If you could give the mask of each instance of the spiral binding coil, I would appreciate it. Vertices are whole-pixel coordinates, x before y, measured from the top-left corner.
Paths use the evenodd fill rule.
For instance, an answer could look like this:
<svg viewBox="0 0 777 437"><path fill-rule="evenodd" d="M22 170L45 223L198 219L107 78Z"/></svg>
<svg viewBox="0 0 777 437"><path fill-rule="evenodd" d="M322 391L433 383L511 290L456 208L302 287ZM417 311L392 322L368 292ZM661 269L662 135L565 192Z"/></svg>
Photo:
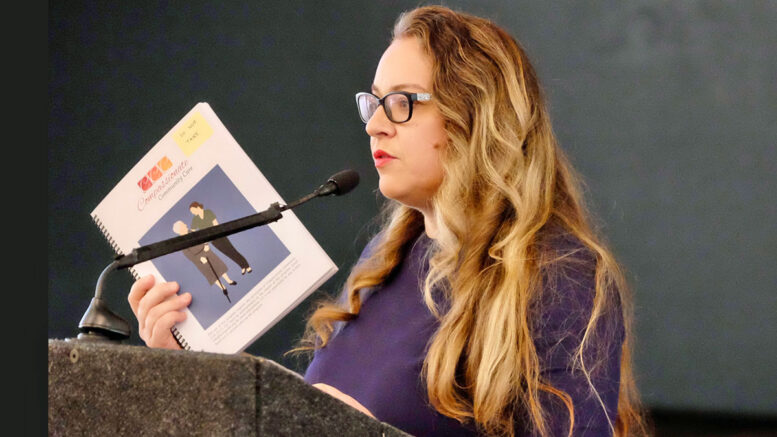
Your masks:
<svg viewBox="0 0 777 437"><path fill-rule="evenodd" d="M191 350L190 346L178 329L174 326L171 330L176 341L184 350Z"/></svg>
<svg viewBox="0 0 777 437"><path fill-rule="evenodd" d="M93 220L106 238L113 249L118 255L120 252L118 245L109 233L105 227L102 222L96 215L92 215Z"/></svg>
<svg viewBox="0 0 777 437"><path fill-rule="evenodd" d="M112 248L117 255L122 255L122 254L118 245L111 235L110 235L100 219L96 215L92 215L92 218L102 233L106 238ZM184 350L191 350L190 346L178 329L172 326L171 330L176 341ZM133 267L129 267L128 269L135 280L140 279L140 276Z"/></svg>
<svg viewBox="0 0 777 437"><path fill-rule="evenodd" d="M101 220L95 215L91 217L106 238L114 251L118 255L123 255L120 250L119 246L113 238L108 232L105 226L103 225ZM133 267L129 267L128 269L135 280L137 280L141 277L139 275Z"/></svg>

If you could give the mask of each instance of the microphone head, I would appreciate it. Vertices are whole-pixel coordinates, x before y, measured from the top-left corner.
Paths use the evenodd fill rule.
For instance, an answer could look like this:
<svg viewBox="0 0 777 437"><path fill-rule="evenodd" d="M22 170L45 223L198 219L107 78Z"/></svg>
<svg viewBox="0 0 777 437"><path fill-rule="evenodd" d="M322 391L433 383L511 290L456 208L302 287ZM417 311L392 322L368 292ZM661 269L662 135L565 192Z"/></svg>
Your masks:
<svg viewBox="0 0 777 437"><path fill-rule="evenodd" d="M327 181L335 184L337 188L333 194L338 195L346 194L347 193L357 186L360 180L358 172L351 169L347 169L339 172L331 176Z"/></svg>

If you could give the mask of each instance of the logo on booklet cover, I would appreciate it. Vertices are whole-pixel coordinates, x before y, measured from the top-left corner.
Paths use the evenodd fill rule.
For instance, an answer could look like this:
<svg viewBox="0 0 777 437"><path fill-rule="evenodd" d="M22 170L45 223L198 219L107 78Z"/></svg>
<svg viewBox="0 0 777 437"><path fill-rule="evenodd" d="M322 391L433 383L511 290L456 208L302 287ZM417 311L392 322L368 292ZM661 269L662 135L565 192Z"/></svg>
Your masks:
<svg viewBox="0 0 777 437"><path fill-rule="evenodd" d="M166 155L161 160L157 162L155 166L150 169L137 184L144 192L151 188L155 181L156 181L162 177L163 173L172 167L172 163Z"/></svg>

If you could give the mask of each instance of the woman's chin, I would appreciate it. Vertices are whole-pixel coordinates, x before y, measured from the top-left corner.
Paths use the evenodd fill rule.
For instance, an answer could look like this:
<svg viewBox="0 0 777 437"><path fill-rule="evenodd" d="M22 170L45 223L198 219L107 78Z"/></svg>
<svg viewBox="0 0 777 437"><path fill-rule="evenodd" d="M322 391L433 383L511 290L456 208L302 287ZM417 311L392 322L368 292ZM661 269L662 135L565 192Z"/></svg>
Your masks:
<svg viewBox="0 0 777 437"><path fill-rule="evenodd" d="M385 185L381 184L379 186L379 190L380 192L385 198L393 200L397 200L396 198L396 194L392 189L384 187L384 186Z"/></svg>
<svg viewBox="0 0 777 437"><path fill-rule="evenodd" d="M392 180L381 176L379 183L379 190L384 197L398 202L408 207L422 211L428 208L432 196L431 191L422 187L411 187L405 184L396 184L397 180Z"/></svg>
<svg viewBox="0 0 777 437"><path fill-rule="evenodd" d="M384 178L381 178L379 185L379 189L381 193L385 198L397 201L404 204L403 200L407 197L399 187L391 183Z"/></svg>

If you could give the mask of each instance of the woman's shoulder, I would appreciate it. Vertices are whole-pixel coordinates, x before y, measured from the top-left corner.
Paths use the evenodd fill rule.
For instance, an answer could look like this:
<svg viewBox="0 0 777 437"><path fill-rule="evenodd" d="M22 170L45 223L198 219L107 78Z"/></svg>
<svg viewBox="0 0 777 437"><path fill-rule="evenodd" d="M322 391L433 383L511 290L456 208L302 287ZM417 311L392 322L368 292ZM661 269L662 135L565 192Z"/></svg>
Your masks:
<svg viewBox="0 0 777 437"><path fill-rule="evenodd" d="M371 236L364 245L360 254L358 258L357 263L369 258L375 251L378 247L382 239L384 231L379 231Z"/></svg>
<svg viewBox="0 0 777 437"><path fill-rule="evenodd" d="M543 284L540 294L534 303L537 315L535 328L547 334L549 338L556 338L562 334L579 335L586 327L591 317L597 293L603 293L609 302L600 316L606 322L607 330L614 329L620 332L622 323L618 290L614 288L609 290L597 290L597 253L584 244L582 240L571 232L555 226L543 237L541 275ZM606 281L610 286L615 287L613 281Z"/></svg>
<svg viewBox="0 0 777 437"><path fill-rule="evenodd" d="M544 227L538 239L538 262L544 281L555 281L572 282L566 285L580 284L577 288L587 285L593 286L597 264L597 255L592 249L585 245L581 238L560 225L555 224Z"/></svg>
<svg viewBox="0 0 777 437"><path fill-rule="evenodd" d="M542 286L535 303L536 307L546 321L552 320L565 319L575 315L584 320L591 311L596 290L596 279L597 259L595 253L584 244L582 240L573 233L556 224L543 229L538 246L538 264Z"/></svg>

